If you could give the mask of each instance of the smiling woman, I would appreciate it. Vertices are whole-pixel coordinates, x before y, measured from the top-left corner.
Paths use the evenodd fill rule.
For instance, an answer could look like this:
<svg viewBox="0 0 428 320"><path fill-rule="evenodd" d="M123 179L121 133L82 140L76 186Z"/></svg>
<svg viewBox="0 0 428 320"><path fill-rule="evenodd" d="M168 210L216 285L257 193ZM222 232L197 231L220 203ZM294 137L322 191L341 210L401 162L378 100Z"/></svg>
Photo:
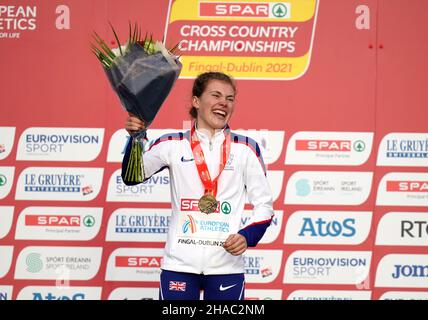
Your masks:
<svg viewBox="0 0 428 320"><path fill-rule="evenodd" d="M147 151L143 153L143 174L145 181L165 168L169 169L171 187L172 211L164 257L162 261L160 281L160 300L198 300L202 289L204 299L240 300L244 299L245 280L243 254L247 248L256 246L263 236L273 217L272 196L266 177L259 146L250 138L232 133L228 124L235 108L236 86L234 80L226 74L215 72L207 72L198 76L193 84L190 114L195 121L190 131L164 135L154 142ZM144 123L130 114L124 127L131 133L135 130L144 129ZM124 173L130 158L132 140L127 146L122 165L122 178L125 184L132 185L133 181L128 181ZM254 207L252 216L245 227L242 222L246 197Z"/></svg>

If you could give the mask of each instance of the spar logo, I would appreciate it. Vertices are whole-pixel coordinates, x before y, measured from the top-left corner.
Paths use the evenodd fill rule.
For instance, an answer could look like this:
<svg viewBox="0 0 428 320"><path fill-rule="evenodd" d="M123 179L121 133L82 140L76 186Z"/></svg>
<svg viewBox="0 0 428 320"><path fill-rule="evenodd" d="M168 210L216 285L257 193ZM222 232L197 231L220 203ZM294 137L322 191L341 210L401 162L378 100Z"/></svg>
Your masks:
<svg viewBox="0 0 428 320"><path fill-rule="evenodd" d="M183 233L188 233L186 232L195 233L197 230L197 226L195 221L191 215L187 215L188 219L183 223L182 229Z"/></svg>
<svg viewBox="0 0 428 320"><path fill-rule="evenodd" d="M426 181L387 181L386 186L386 190L389 192L428 192L428 180Z"/></svg>
<svg viewBox="0 0 428 320"><path fill-rule="evenodd" d="M262 17L263 18L272 18L285 19L290 18L291 4L282 2L251 3L245 2L199 2L199 17L229 17L252 18Z"/></svg>
<svg viewBox="0 0 428 320"><path fill-rule="evenodd" d="M296 140L296 151L325 151L346 152L350 152L354 150L358 152L361 152L365 150L365 145L364 141L359 140L354 143L349 140Z"/></svg>
<svg viewBox="0 0 428 320"><path fill-rule="evenodd" d="M288 144L285 162L286 164L325 165L361 165L367 161L371 153L373 138L373 133L367 132L297 132L291 138Z"/></svg>
<svg viewBox="0 0 428 320"><path fill-rule="evenodd" d="M80 227L82 224L87 227L93 227L95 223L95 218L90 215L83 217L83 221L81 221L81 216L57 215L27 215L25 218L25 226L51 226L60 227L64 226L71 227Z"/></svg>
<svg viewBox="0 0 428 320"><path fill-rule="evenodd" d="M428 173L406 172L392 172L394 173L389 173L384 176L379 184L377 195L376 204L379 205L418 206L428 206Z"/></svg>
<svg viewBox="0 0 428 320"><path fill-rule="evenodd" d="M115 259L115 267L132 268L160 268L161 262L161 257L155 256L116 256Z"/></svg>
<svg viewBox="0 0 428 320"><path fill-rule="evenodd" d="M194 199L182 198L180 204L181 202L180 210L183 212L200 212L199 205L198 207L199 199ZM232 208L229 202L225 201L222 202L218 201L216 211L215 209L214 213L220 213L220 212L226 215L230 214L232 212Z"/></svg>
<svg viewBox="0 0 428 320"><path fill-rule="evenodd" d="M2 187L6 185L7 181L7 179L5 175L0 174L0 187Z"/></svg>

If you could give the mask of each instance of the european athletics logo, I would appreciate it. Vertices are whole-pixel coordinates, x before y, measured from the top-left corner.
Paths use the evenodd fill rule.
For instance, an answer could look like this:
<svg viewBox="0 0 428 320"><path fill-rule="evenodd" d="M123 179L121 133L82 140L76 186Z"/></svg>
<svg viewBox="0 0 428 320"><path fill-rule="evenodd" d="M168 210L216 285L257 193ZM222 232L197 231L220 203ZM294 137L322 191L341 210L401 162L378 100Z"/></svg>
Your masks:
<svg viewBox="0 0 428 320"><path fill-rule="evenodd" d="M183 233L187 233L189 230L191 233L195 233L197 231L196 224L196 223L192 216L188 215L187 215L189 219L184 222L182 227Z"/></svg>

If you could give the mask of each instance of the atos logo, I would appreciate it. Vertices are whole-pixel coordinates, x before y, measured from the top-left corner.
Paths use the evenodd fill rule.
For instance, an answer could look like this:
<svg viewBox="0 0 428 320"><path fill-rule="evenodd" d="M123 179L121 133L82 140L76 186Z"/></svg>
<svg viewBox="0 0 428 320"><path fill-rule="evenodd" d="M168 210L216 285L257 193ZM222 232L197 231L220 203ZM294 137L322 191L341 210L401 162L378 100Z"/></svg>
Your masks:
<svg viewBox="0 0 428 320"><path fill-rule="evenodd" d="M34 292L33 295L33 300L84 300L85 298L85 294L83 293L76 293L70 296L62 295L60 295L56 296L51 293L48 293L44 296L42 293L38 292Z"/></svg>
<svg viewBox="0 0 428 320"><path fill-rule="evenodd" d="M392 278L397 279L402 277L409 278L428 278L428 265L394 265L395 270L392 274Z"/></svg>
<svg viewBox="0 0 428 320"><path fill-rule="evenodd" d="M336 237L340 236L347 237L351 237L356 234L355 223L355 219L351 218L347 218L340 222L335 220L333 221L326 221L320 217L314 221L310 218L303 218L303 225L300 231L299 236L324 237Z"/></svg>
<svg viewBox="0 0 428 320"><path fill-rule="evenodd" d="M115 263L116 267L123 267L144 268L159 268L161 264L161 257L145 256L116 256Z"/></svg>

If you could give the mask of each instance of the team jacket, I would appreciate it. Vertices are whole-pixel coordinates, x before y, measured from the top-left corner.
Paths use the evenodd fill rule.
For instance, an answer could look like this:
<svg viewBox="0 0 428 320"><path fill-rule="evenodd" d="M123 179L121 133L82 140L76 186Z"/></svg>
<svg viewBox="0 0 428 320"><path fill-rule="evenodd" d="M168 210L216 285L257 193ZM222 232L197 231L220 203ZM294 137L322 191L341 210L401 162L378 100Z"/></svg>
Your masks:
<svg viewBox="0 0 428 320"><path fill-rule="evenodd" d="M227 274L244 272L244 261L242 255L234 256L227 252L222 246L228 235L238 233L245 237L249 247L254 247L263 236L273 217L272 198L271 191L267 181L265 168L259 147L255 141L247 137L231 132L231 148L229 158L218 180L218 189L216 199L220 202L216 212L209 214L201 213L198 208L198 201L205 191L194 161L190 143L190 131L163 135L158 139L143 153L144 173L145 181L155 174L169 168L172 212L164 255L161 268L167 270L200 274ZM217 132L210 138L200 131L196 130L212 180L218 175L221 149L222 144L225 138L223 130ZM241 220L247 198L253 206L253 213L248 223L243 228ZM130 154L131 140L126 149L122 164L122 178L127 185L133 184L123 178Z"/></svg>

